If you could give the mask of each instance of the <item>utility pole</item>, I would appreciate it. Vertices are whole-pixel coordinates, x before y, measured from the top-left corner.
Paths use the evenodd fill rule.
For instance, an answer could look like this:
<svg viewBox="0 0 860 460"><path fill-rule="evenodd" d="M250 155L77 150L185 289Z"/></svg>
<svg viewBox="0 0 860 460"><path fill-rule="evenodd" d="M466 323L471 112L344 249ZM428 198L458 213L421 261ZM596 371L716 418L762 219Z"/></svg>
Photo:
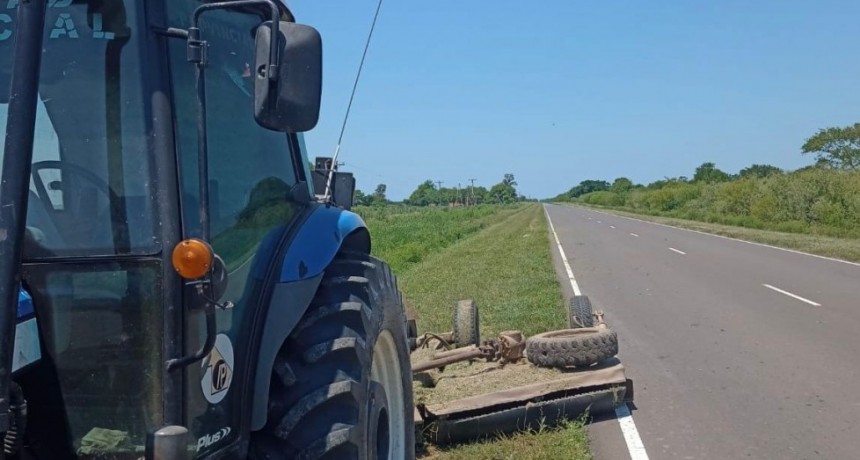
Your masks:
<svg viewBox="0 0 860 460"><path fill-rule="evenodd" d="M476 179L472 178L468 180L471 182L470 189L470 201L472 206L476 205L476 203L474 193L474 183Z"/></svg>
<svg viewBox="0 0 860 460"><path fill-rule="evenodd" d="M459 182L457 188L457 193L456 197L455 206L458 202L461 203L462 203L461 198L461 185Z"/></svg>
<svg viewBox="0 0 860 460"><path fill-rule="evenodd" d="M440 207L443 203L442 189L442 185L443 181L436 181L437 187L438 185L439 201L439 202Z"/></svg>

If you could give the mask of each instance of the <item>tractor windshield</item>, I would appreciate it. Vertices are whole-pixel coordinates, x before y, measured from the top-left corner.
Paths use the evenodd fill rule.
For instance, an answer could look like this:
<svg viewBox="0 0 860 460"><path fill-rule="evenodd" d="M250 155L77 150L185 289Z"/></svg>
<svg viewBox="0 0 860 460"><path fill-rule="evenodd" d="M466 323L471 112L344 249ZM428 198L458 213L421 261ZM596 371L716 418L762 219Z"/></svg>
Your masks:
<svg viewBox="0 0 860 460"><path fill-rule="evenodd" d="M127 13L121 1L77 2L59 0L49 2L42 62L27 221L27 240L24 259L68 256L154 253L158 249L153 225L145 119L143 111L140 62L127 22ZM0 10L0 56L5 70L11 67L15 9ZM5 127L8 105L4 99L0 105L0 124ZM5 154L0 143L0 158Z"/></svg>
<svg viewBox="0 0 860 460"><path fill-rule="evenodd" d="M143 2L112 0L50 0L46 11L24 248L22 273L25 287L32 293L45 359L17 377L29 401L28 433L42 441L34 444L58 450L41 454L39 458L67 458L70 453L80 459L139 458L146 431L163 422L162 365L163 304L160 257L148 257L160 252L151 161L143 80L146 70L140 56L144 39ZM1 1L0 6L0 85L9 89L11 65L14 51L17 1ZM11 115L5 90L0 103L0 123L4 126ZM0 143L0 158L17 152L4 152ZM4 179L18 172L2 171Z"/></svg>

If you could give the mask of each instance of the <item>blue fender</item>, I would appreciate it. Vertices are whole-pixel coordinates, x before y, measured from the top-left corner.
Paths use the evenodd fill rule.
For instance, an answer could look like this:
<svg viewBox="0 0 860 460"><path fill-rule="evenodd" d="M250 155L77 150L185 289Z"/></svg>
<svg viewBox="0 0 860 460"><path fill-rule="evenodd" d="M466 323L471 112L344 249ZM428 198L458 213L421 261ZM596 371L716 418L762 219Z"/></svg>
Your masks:
<svg viewBox="0 0 860 460"><path fill-rule="evenodd" d="M290 244L283 262L279 281L283 283L309 279L320 275L333 259L349 237L362 236L357 240L359 247L353 249L370 251L366 225L360 216L352 212L330 206L318 206L302 225Z"/></svg>
<svg viewBox="0 0 860 460"><path fill-rule="evenodd" d="M270 382L277 353L310 305L325 270L342 248L370 252L370 237L364 222L357 214L338 208L320 205L308 216L289 243L281 268L279 282L275 284L270 303L267 307L253 383L251 415L251 430L255 431L263 428L266 422Z"/></svg>

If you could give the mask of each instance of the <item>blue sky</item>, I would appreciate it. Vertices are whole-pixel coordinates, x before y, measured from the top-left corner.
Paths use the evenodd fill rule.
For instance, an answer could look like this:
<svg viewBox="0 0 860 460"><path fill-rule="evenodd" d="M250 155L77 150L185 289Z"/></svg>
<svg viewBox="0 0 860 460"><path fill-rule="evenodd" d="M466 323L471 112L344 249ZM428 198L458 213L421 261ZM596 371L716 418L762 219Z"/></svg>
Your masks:
<svg viewBox="0 0 860 460"><path fill-rule="evenodd" d="M492 185L509 172L515 174L520 192L533 197L551 197L586 179L608 179L625 176L643 184L668 176L691 175L696 166L708 160L730 173L756 162L792 169L810 164L814 159L799 155L802 142L820 128L860 122L860 62L858 58L860 1L666 1L652 2L416 0L385 0L342 146L341 158L356 175L359 189L372 190L378 182L387 184L389 199L403 199L424 179L441 180L445 187L475 178L479 184ZM306 138L311 156L332 154L369 25L376 5L376 0L291 0L290 4L300 21L316 26L324 37L324 86L321 122Z"/></svg>

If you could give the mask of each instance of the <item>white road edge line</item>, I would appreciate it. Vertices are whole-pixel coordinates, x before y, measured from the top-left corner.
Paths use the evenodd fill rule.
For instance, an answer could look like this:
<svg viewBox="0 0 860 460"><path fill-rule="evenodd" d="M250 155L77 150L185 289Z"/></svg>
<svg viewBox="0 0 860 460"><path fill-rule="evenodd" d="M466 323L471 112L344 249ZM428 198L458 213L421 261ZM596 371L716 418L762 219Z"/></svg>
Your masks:
<svg viewBox="0 0 860 460"><path fill-rule="evenodd" d="M813 306L819 307L822 305L818 303L797 295L781 289L773 286L769 284L761 284L765 287L774 291L804 302Z"/></svg>
<svg viewBox="0 0 860 460"><path fill-rule="evenodd" d="M686 253L677 249L671 247L667 248L672 251L682 255L686 255Z"/></svg>
<svg viewBox="0 0 860 460"><path fill-rule="evenodd" d="M639 235L635 233L630 233L630 235L635 237L639 237Z"/></svg>
<svg viewBox="0 0 860 460"><path fill-rule="evenodd" d="M649 458L630 411L628 405L625 403L615 408L616 418L617 419L630 455L631 460L649 460ZM581 291L575 279L571 268L563 249L548 212L548 208L544 204L545 215L551 231L553 235L569 279L570 283L575 295L581 295Z"/></svg>
<svg viewBox="0 0 860 460"><path fill-rule="evenodd" d="M572 270L554 227L547 210L546 206L544 206L545 215L551 231L554 237L559 253L568 276L568 278L574 293L577 296L582 295L579 287L576 281Z"/></svg>
<svg viewBox="0 0 860 460"><path fill-rule="evenodd" d="M625 440L630 456L632 460L648 460L649 458L646 450L637 429L631 413L626 403L616 407L615 412Z"/></svg>
<svg viewBox="0 0 860 460"><path fill-rule="evenodd" d="M784 248L763 243L755 242L732 237L674 226L635 218L622 215L609 213L592 209L588 210L598 213L654 225L690 232L713 237L729 240L762 247L808 256L816 258L850 265L860 267L860 263L801 251L792 249Z"/></svg>

